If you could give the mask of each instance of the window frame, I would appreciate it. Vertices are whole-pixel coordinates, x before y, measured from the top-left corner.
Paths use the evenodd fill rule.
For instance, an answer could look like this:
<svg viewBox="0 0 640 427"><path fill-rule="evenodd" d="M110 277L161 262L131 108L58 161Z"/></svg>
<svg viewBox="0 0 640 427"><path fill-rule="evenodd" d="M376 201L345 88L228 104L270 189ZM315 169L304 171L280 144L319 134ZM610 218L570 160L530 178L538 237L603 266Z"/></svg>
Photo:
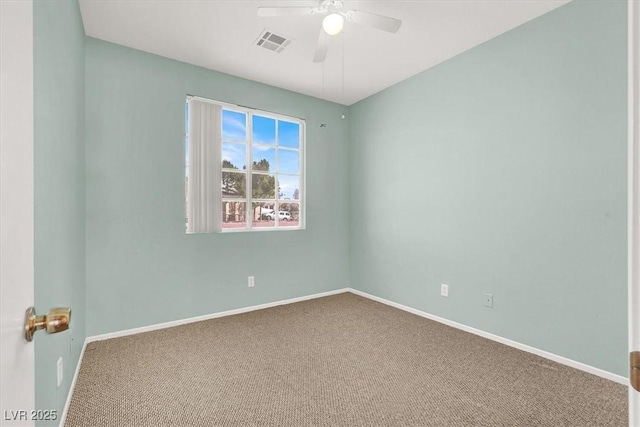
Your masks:
<svg viewBox="0 0 640 427"><path fill-rule="evenodd" d="M219 219L219 228L213 233L225 233L275 231L293 231L306 229L306 120L304 119L264 110L238 105L187 94L186 101L193 100L213 104L219 107L220 121L220 129L215 141L218 150L222 155L223 143L245 145L245 169L222 168L222 160L216 167L216 174L220 192L218 200L220 204L217 208L220 213ZM244 140L228 138L224 138L223 123L223 112L225 111L244 113L246 134ZM245 175L245 198L233 198L225 197L222 193L222 185L223 172L241 173ZM253 142L253 115L275 120L274 145ZM222 210L225 202L236 202L245 203L245 226L241 228L224 228ZM253 164L253 145L275 148L274 171L254 171ZM253 174L259 175L274 176L276 186L273 199L253 198ZM278 145L279 125L280 121L298 124L298 148L283 146ZM260 227L255 226L253 203L274 203L274 226ZM297 176L299 181L299 199L281 199L279 195L280 182L279 176ZM282 225L279 217L280 205L288 203L294 203L298 204L299 213L297 226ZM298 153L298 174L280 172L279 153L283 150ZM189 150L189 114L187 110L186 119L186 150ZM186 234L201 234L205 232L190 232ZM189 195L187 194L185 203L189 203Z"/></svg>

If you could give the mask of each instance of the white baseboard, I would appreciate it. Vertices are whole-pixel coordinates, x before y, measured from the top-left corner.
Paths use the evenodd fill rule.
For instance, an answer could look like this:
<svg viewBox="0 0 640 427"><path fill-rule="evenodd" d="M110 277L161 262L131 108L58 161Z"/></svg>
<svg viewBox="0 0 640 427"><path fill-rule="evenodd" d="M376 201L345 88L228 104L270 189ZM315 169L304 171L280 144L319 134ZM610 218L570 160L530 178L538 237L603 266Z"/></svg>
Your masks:
<svg viewBox="0 0 640 427"><path fill-rule="evenodd" d="M63 411L61 416L60 421L59 427L64 427L71 400L75 387L79 373L81 364L87 345L88 341L85 339L75 370L73 378L68 392Z"/></svg>
<svg viewBox="0 0 640 427"><path fill-rule="evenodd" d="M183 319L131 329L87 337L86 341L91 342L126 336L146 332L177 326L200 321L249 312L273 307L281 305L285 305L307 300L348 292L351 290L348 288L341 288L343 289L334 290L310 295L283 300L221 312Z"/></svg>
<svg viewBox="0 0 640 427"><path fill-rule="evenodd" d="M382 298L355 289L349 288L348 291L355 294L417 315L488 339L494 341L534 354L553 361L627 386L629 385L628 379L622 376L576 361L505 338L453 321Z"/></svg>

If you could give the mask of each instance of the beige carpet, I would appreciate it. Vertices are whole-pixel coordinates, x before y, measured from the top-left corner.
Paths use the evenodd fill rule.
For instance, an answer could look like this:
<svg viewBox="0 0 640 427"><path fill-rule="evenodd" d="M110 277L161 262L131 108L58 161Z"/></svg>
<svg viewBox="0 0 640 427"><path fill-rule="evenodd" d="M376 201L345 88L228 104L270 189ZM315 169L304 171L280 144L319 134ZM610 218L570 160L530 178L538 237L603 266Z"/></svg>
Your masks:
<svg viewBox="0 0 640 427"><path fill-rule="evenodd" d="M66 426L435 426L551 426L627 426L627 387L348 293L126 337L88 344L66 421Z"/></svg>

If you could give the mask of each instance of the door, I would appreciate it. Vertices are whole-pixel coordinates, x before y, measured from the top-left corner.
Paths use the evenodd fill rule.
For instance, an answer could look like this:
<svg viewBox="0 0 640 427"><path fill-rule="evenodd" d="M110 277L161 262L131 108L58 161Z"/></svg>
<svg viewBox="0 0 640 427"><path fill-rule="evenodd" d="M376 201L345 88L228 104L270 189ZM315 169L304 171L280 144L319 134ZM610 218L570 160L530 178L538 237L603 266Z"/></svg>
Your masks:
<svg viewBox="0 0 640 427"><path fill-rule="evenodd" d="M33 85L33 15L32 0L0 0L0 321L1 344L0 351L0 426L32 426L31 411L35 406L34 344L25 340L23 327L25 310L34 303L33 272L33 140L34 136Z"/></svg>
<svg viewBox="0 0 640 427"><path fill-rule="evenodd" d="M629 195L628 207L629 211L628 228L628 263L629 291L628 295L629 341L630 352L640 350L640 125L640 32L638 27L640 23L640 6L637 0L628 0L628 47L629 69L628 75L629 87L629 112L629 157L628 161L629 177L628 187ZM640 392L629 386L629 426L640 426Z"/></svg>

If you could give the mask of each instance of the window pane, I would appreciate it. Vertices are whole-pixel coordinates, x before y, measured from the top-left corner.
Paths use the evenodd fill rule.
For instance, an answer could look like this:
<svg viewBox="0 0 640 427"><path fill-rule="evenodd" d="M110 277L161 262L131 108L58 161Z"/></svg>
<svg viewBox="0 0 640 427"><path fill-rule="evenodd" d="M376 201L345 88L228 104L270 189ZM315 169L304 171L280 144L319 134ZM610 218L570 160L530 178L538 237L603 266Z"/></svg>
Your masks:
<svg viewBox="0 0 640 427"><path fill-rule="evenodd" d="M253 142L274 145L275 143L276 120L270 118L254 115L252 120L253 138Z"/></svg>
<svg viewBox="0 0 640 427"><path fill-rule="evenodd" d="M222 142L222 168L245 170L246 166L246 152L247 148L246 144L226 142Z"/></svg>
<svg viewBox="0 0 640 427"><path fill-rule="evenodd" d="M300 224L300 207L299 203L285 203L279 203L279 226L284 227L298 227Z"/></svg>
<svg viewBox="0 0 640 427"><path fill-rule="evenodd" d="M226 201L222 203L222 228L225 229L242 228L246 228L246 218L245 214L246 202L238 202Z"/></svg>
<svg viewBox="0 0 640 427"><path fill-rule="evenodd" d="M225 139L246 140L246 115L245 113L227 110L222 110L222 135L224 140Z"/></svg>
<svg viewBox="0 0 640 427"><path fill-rule="evenodd" d="M285 121L278 121L278 145L283 146L295 148L299 148L299 124Z"/></svg>
<svg viewBox="0 0 640 427"><path fill-rule="evenodd" d="M256 145L254 144L252 149L253 163L253 169L263 171L275 171L275 161L276 149L263 146Z"/></svg>
<svg viewBox="0 0 640 427"><path fill-rule="evenodd" d="M278 151L278 172L282 173L286 173L299 174L299 152L291 150L282 149Z"/></svg>
<svg viewBox="0 0 640 427"><path fill-rule="evenodd" d="M275 227L275 203L253 203L253 226L257 228L262 228Z"/></svg>
<svg viewBox="0 0 640 427"><path fill-rule="evenodd" d="M283 200L299 200L300 196L300 181L299 176L292 176L278 175L278 184L279 198Z"/></svg>
<svg viewBox="0 0 640 427"><path fill-rule="evenodd" d="M258 174L254 173L252 179L252 197L255 199L275 199L275 184L276 180L274 175Z"/></svg>
<svg viewBox="0 0 640 427"><path fill-rule="evenodd" d="M222 172L222 198L234 198L236 197L241 198L246 198L246 173L226 172Z"/></svg>

